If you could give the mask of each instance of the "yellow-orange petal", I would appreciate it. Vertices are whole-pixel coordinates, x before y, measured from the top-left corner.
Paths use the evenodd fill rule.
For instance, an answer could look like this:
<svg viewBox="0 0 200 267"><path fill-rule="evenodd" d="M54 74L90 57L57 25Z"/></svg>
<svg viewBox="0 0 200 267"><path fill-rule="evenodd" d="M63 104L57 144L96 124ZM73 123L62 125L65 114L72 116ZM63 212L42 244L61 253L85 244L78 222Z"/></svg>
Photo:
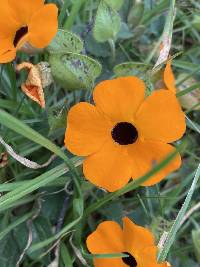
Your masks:
<svg viewBox="0 0 200 267"><path fill-rule="evenodd" d="M83 172L86 178L91 182L97 186L101 187L111 192L115 191L121 188L128 183L131 177L131 162L127 153L126 149L116 144L110 139L103 146L99 151L89 156L84 160L83 165Z"/></svg>
<svg viewBox="0 0 200 267"><path fill-rule="evenodd" d="M88 236L86 242L88 250L93 254L105 254L118 253L122 253L124 250L123 236L123 232L119 224L113 221L107 221L100 223L97 228L93 233Z"/></svg>
<svg viewBox="0 0 200 267"><path fill-rule="evenodd" d="M171 92L167 90L159 90L153 92L142 104L137 112L136 117L135 124L140 136L146 140L161 141L168 143L175 141L182 137L186 129L185 116L177 99L175 95Z"/></svg>
<svg viewBox="0 0 200 267"><path fill-rule="evenodd" d="M69 151L76 155L82 156L86 156L91 154L99 150L103 145L107 138L109 138L111 134L110 135L111 130L109 128L109 124L104 118L97 110L95 106L85 102L82 102L77 104L71 108L68 114L67 123L67 127L65 135L65 145Z"/></svg>
<svg viewBox="0 0 200 267"><path fill-rule="evenodd" d="M144 99L145 93L145 85L143 81L136 77L132 76L133 77L122 77L112 80L104 81L98 84L94 90L93 95L94 100L98 108L107 116L114 121L128 121L132 120L138 108Z"/></svg>
<svg viewBox="0 0 200 267"><path fill-rule="evenodd" d="M58 9L55 4L46 4L37 12L33 15L29 24L29 42L34 46L38 48L43 48L49 44L56 34L56 33L58 29L58 21L57 17L58 13Z"/></svg>
<svg viewBox="0 0 200 267"><path fill-rule="evenodd" d="M168 61L165 68L164 73L164 82L167 88L167 89L176 94L175 79L172 69L171 65L171 61Z"/></svg>
<svg viewBox="0 0 200 267"><path fill-rule="evenodd" d="M16 49L14 48L10 39L2 39L4 40L0 40L0 63L6 63L10 62L15 58L16 54Z"/></svg>
<svg viewBox="0 0 200 267"><path fill-rule="evenodd" d="M132 178L135 179L139 178L155 167L158 164L168 156L175 151L175 148L171 145L160 142L155 142L138 140L134 145L129 146L128 150L129 154L132 159ZM178 152L174 159L170 162L169 162L167 166L161 169L158 173L154 175L147 181L142 184L145 186L150 186L155 184L159 182L167 176L170 172L174 171L180 167L181 163L181 158L179 153Z"/></svg>
<svg viewBox="0 0 200 267"><path fill-rule="evenodd" d="M44 0L24 0L26 1L7 0L11 10L11 16L18 22L22 25L27 25L30 21L30 20L34 13L38 11L39 9L43 7L44 3Z"/></svg>
<svg viewBox="0 0 200 267"><path fill-rule="evenodd" d="M127 217L123 218L123 233L125 248L125 252L127 252L131 254L132 256L136 257L136 256L139 252L145 248L150 246L154 246L154 242L155 242L153 234L147 229L143 227L137 225L133 222Z"/></svg>

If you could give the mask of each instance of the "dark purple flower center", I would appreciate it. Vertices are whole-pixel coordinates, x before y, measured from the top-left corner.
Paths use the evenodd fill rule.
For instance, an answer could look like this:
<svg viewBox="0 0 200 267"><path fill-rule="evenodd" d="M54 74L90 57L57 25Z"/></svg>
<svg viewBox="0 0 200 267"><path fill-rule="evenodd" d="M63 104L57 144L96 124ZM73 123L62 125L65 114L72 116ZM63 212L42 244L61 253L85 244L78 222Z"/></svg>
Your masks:
<svg viewBox="0 0 200 267"><path fill-rule="evenodd" d="M137 267L137 263L135 259L131 254L127 252L123 252L123 253L128 255L130 257L126 257L122 258L122 260L127 266L132 267Z"/></svg>
<svg viewBox="0 0 200 267"><path fill-rule="evenodd" d="M121 123L117 123L112 130L111 134L114 141L121 145L127 145L132 144L137 140L138 136L138 132L134 125L128 122L119 122Z"/></svg>
<svg viewBox="0 0 200 267"><path fill-rule="evenodd" d="M16 47L18 43L28 32L28 26L23 26L25 27L21 27L18 31L17 29L13 42L13 45Z"/></svg>

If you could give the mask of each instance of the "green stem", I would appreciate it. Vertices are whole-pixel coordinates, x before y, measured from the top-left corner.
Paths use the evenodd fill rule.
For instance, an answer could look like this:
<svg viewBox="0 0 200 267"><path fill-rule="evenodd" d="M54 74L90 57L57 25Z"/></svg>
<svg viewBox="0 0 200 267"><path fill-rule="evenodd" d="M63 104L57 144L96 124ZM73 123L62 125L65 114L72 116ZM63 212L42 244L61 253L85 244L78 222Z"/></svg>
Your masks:
<svg viewBox="0 0 200 267"><path fill-rule="evenodd" d="M116 55L115 43L113 39L109 39L108 41L111 49L111 62L113 63L115 61Z"/></svg>
<svg viewBox="0 0 200 267"><path fill-rule="evenodd" d="M68 3L68 0L65 0L63 6L62 5L61 11L59 15L58 22L59 20L59 27L61 27L64 19L67 7Z"/></svg>
<svg viewBox="0 0 200 267"><path fill-rule="evenodd" d="M78 0L80 1L75 1L72 7L70 14L67 19L65 23L64 24L63 29L68 30L70 30L71 29L78 14L80 9L81 9L82 5L86 3L85 2L88 0Z"/></svg>

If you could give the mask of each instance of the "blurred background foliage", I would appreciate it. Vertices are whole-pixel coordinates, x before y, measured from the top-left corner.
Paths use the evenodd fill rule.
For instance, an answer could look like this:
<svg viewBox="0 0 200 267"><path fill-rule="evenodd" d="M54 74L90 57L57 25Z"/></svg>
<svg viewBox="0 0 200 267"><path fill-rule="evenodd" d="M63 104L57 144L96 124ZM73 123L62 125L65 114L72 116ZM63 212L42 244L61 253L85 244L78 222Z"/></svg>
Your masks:
<svg viewBox="0 0 200 267"><path fill-rule="evenodd" d="M192 0L176 0L176 16L173 25L171 55L175 55L173 62L178 91L187 90L181 100L187 116L187 132L180 143L187 143L182 153L183 161L181 169L170 175L158 185L147 188L138 188L119 197L85 215L83 205L87 208L105 195L104 191L93 186L83 178L81 167L81 159L71 155L62 147L66 125L66 116L70 107L80 101L91 101L92 89L98 81L124 75L137 75L144 79L150 91L162 78L162 71L157 71L153 76L151 71L158 58L165 24L167 19L171 1L163 0L71 0L46 1L56 3L60 10L59 19L60 28L66 30L65 36L51 44L43 53L31 56L19 52L15 62L0 66L0 135L18 154L40 164L47 162L54 152L57 155L47 167L36 169L27 168L7 154L4 146L0 146L0 267L22 267L51 267L92 266L92 259L85 246L85 238L102 220L115 220L119 222L123 216L128 216L140 225L149 226L154 232L158 241L164 231L169 231L183 203L193 179L200 157L200 141L199 137L200 127L199 94L200 78L200 3ZM181 225L169 254L168 258L173 267L200 267L200 185L198 181L189 208L191 213ZM46 108L42 109L23 94L19 87L26 77L26 72L15 73L16 64L27 60L35 64L42 61L49 61L55 81L45 89ZM65 162L70 167L70 171L66 170ZM71 158L74 166L65 156ZM73 182L79 175L77 184Z"/></svg>

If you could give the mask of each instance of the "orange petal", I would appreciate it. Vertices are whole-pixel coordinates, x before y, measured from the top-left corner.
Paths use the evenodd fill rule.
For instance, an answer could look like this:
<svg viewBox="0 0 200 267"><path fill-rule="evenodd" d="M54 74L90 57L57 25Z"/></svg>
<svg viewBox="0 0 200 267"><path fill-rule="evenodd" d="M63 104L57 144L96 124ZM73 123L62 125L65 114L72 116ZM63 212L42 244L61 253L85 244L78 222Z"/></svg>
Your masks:
<svg viewBox="0 0 200 267"><path fill-rule="evenodd" d="M173 146L159 142L143 141L139 140L134 144L130 146L129 147L129 153L133 163L132 166L132 178L135 179L139 178L145 174L158 164L173 152L175 149ZM165 167L156 174L152 176L149 180L142 184L145 186L149 186L153 185L157 183L167 176L170 172L174 171L180 167L181 163L181 158L179 154L177 154L173 160Z"/></svg>
<svg viewBox="0 0 200 267"><path fill-rule="evenodd" d="M38 87L38 86L22 84L21 87L22 91L30 98L34 101L37 102L43 109L45 106L44 95L42 87Z"/></svg>
<svg viewBox="0 0 200 267"><path fill-rule="evenodd" d="M9 5L10 5L12 17L22 25L26 25L29 23L31 18L35 12L36 12L41 8L42 8L44 4L44 0L30 0L20 1L12 0L8 0Z"/></svg>
<svg viewBox="0 0 200 267"><path fill-rule="evenodd" d="M119 224L113 221L107 221L99 224L97 228L93 233L88 236L86 242L88 250L93 254L105 254L118 253L122 253L124 250L123 236L123 232Z"/></svg>
<svg viewBox="0 0 200 267"><path fill-rule="evenodd" d="M56 34L58 27L58 20L57 18L58 10L55 4L46 4L36 13L32 16L29 26L29 40L32 45L38 48L43 48L49 44Z"/></svg>
<svg viewBox="0 0 200 267"><path fill-rule="evenodd" d="M109 126L107 122L103 117L97 110L95 106L85 102L77 104L71 108L68 114L67 123L67 127L65 135L65 144L69 151L76 155L85 156L89 155L99 150L103 145L105 141L110 135L110 131Z"/></svg>
<svg viewBox="0 0 200 267"><path fill-rule="evenodd" d="M13 61L16 56L16 50L12 44L11 40L9 39L2 39L4 40L0 40L0 63L7 63Z"/></svg>
<svg viewBox="0 0 200 267"><path fill-rule="evenodd" d="M139 252L140 251L147 247L152 246L154 246L154 237L152 233L147 229L143 227L137 225L128 218L126 217L124 218L123 219L123 231L125 247L125 252L127 252L131 254L132 256L136 258L136 256ZM146 267L149 265L145 266Z"/></svg>
<svg viewBox="0 0 200 267"><path fill-rule="evenodd" d="M93 97L96 104L99 109L113 121L128 121L132 120L134 116L136 111L144 99L145 91L145 85L143 81L136 77L132 76L133 77L123 77L112 80L104 81L98 84L94 90Z"/></svg>
<svg viewBox="0 0 200 267"><path fill-rule="evenodd" d="M157 252L158 250L156 246L150 246L152 247L147 247L141 251L140 252L138 255L137 260L138 266L143 267L167 267L167 262L163 263L158 263L157 260Z"/></svg>
<svg viewBox="0 0 200 267"><path fill-rule="evenodd" d="M108 258L106 259L96 259L92 260L94 261L94 266L97 267L129 267L124 263L123 262L121 258Z"/></svg>
<svg viewBox="0 0 200 267"><path fill-rule="evenodd" d="M136 115L135 124L140 136L145 139L157 141L172 142L177 140L182 137L186 129L185 116L177 99L175 95L169 91L165 90L159 90L155 91L148 97L146 99L140 107Z"/></svg>
<svg viewBox="0 0 200 267"><path fill-rule="evenodd" d="M19 23L12 18L11 14L12 10L9 5L7 0L3 1L1 1L1 7L0 24L0 28L1 38L10 38L10 39L14 38L15 33L18 28L20 25ZM20 1L18 1L14 1L17 3ZM0 46L1 48L1 44L0 42ZM21 2L25 2L23 1L21 1Z"/></svg>
<svg viewBox="0 0 200 267"><path fill-rule="evenodd" d="M171 61L168 61L165 68L164 73L164 81L167 88L168 89L174 93L176 94L175 79L171 66Z"/></svg>
<svg viewBox="0 0 200 267"><path fill-rule="evenodd" d="M126 148L123 148L119 145L115 143L110 139L103 146L98 152L87 157L83 163L83 172L86 178L91 182L97 186L101 187L111 192L115 191L121 188L128 183L131 177L131 167L129 158L127 154Z"/></svg>
<svg viewBox="0 0 200 267"><path fill-rule="evenodd" d="M43 7L44 4L44 0L28 0L24 1L12 0L8 0L8 2L12 11L12 17L22 25L27 25L30 21L30 20L34 13L38 11L39 9Z"/></svg>

